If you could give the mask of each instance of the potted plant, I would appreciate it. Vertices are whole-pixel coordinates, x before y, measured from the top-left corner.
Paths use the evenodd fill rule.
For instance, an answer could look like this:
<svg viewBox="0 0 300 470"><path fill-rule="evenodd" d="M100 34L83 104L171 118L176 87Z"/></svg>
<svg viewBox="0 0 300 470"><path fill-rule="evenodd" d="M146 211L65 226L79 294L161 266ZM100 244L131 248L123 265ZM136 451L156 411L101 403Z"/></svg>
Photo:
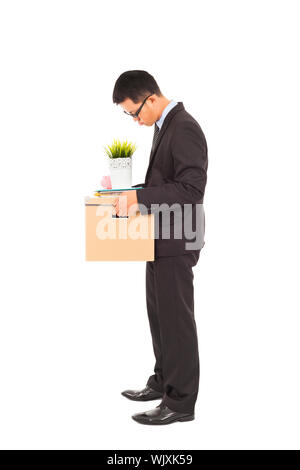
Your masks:
<svg viewBox="0 0 300 470"><path fill-rule="evenodd" d="M120 143L120 140L114 139L113 144L110 146L104 147L105 151L109 158L109 165L111 180L112 189L116 189L131 188L132 180L132 156L137 147L133 143L125 141Z"/></svg>

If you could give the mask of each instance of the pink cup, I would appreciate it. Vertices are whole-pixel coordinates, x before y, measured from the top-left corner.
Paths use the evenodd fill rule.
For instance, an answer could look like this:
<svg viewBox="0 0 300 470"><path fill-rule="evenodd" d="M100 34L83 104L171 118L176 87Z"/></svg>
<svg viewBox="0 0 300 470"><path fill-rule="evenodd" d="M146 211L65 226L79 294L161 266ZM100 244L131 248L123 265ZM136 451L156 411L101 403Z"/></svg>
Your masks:
<svg viewBox="0 0 300 470"><path fill-rule="evenodd" d="M110 176L103 176L101 180L101 186L105 189L112 189L111 179Z"/></svg>

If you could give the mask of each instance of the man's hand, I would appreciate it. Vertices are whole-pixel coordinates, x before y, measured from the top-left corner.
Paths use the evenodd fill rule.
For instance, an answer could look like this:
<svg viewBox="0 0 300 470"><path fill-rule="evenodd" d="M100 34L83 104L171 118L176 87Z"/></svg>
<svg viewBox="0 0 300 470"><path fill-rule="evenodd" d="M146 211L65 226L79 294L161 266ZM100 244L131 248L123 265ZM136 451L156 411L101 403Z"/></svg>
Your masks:
<svg viewBox="0 0 300 470"><path fill-rule="evenodd" d="M136 190L132 190L134 191L125 191L123 192L118 196L113 204L114 207L113 212L114 215L123 216L133 215L135 213L139 210L136 192Z"/></svg>

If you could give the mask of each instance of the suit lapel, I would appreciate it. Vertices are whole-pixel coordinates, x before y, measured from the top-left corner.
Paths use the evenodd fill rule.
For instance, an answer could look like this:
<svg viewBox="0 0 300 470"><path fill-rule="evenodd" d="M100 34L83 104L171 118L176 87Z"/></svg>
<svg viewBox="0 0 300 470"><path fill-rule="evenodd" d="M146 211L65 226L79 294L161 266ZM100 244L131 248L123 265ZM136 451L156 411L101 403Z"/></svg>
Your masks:
<svg viewBox="0 0 300 470"><path fill-rule="evenodd" d="M154 158L156 156L158 147L163 136L171 121L175 115L175 114L181 110L185 109L183 103L184 102L178 102L177 105L172 108L166 116L163 122L163 124L159 132L155 147L151 150L150 156L149 163L145 180L146 181L148 177L151 168L153 164Z"/></svg>

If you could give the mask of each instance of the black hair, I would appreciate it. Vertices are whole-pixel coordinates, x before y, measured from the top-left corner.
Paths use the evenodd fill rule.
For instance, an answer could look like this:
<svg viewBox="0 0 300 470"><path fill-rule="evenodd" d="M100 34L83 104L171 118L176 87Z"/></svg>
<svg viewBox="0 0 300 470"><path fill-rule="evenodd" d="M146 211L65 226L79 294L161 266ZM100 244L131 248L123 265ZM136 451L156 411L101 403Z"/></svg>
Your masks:
<svg viewBox="0 0 300 470"><path fill-rule="evenodd" d="M120 75L115 84L113 92L113 103L119 104L128 98L132 100L134 103L138 103L144 100L147 96L151 94L155 94L158 96L162 96L161 91L152 75L145 71L141 70L133 70L124 72Z"/></svg>

